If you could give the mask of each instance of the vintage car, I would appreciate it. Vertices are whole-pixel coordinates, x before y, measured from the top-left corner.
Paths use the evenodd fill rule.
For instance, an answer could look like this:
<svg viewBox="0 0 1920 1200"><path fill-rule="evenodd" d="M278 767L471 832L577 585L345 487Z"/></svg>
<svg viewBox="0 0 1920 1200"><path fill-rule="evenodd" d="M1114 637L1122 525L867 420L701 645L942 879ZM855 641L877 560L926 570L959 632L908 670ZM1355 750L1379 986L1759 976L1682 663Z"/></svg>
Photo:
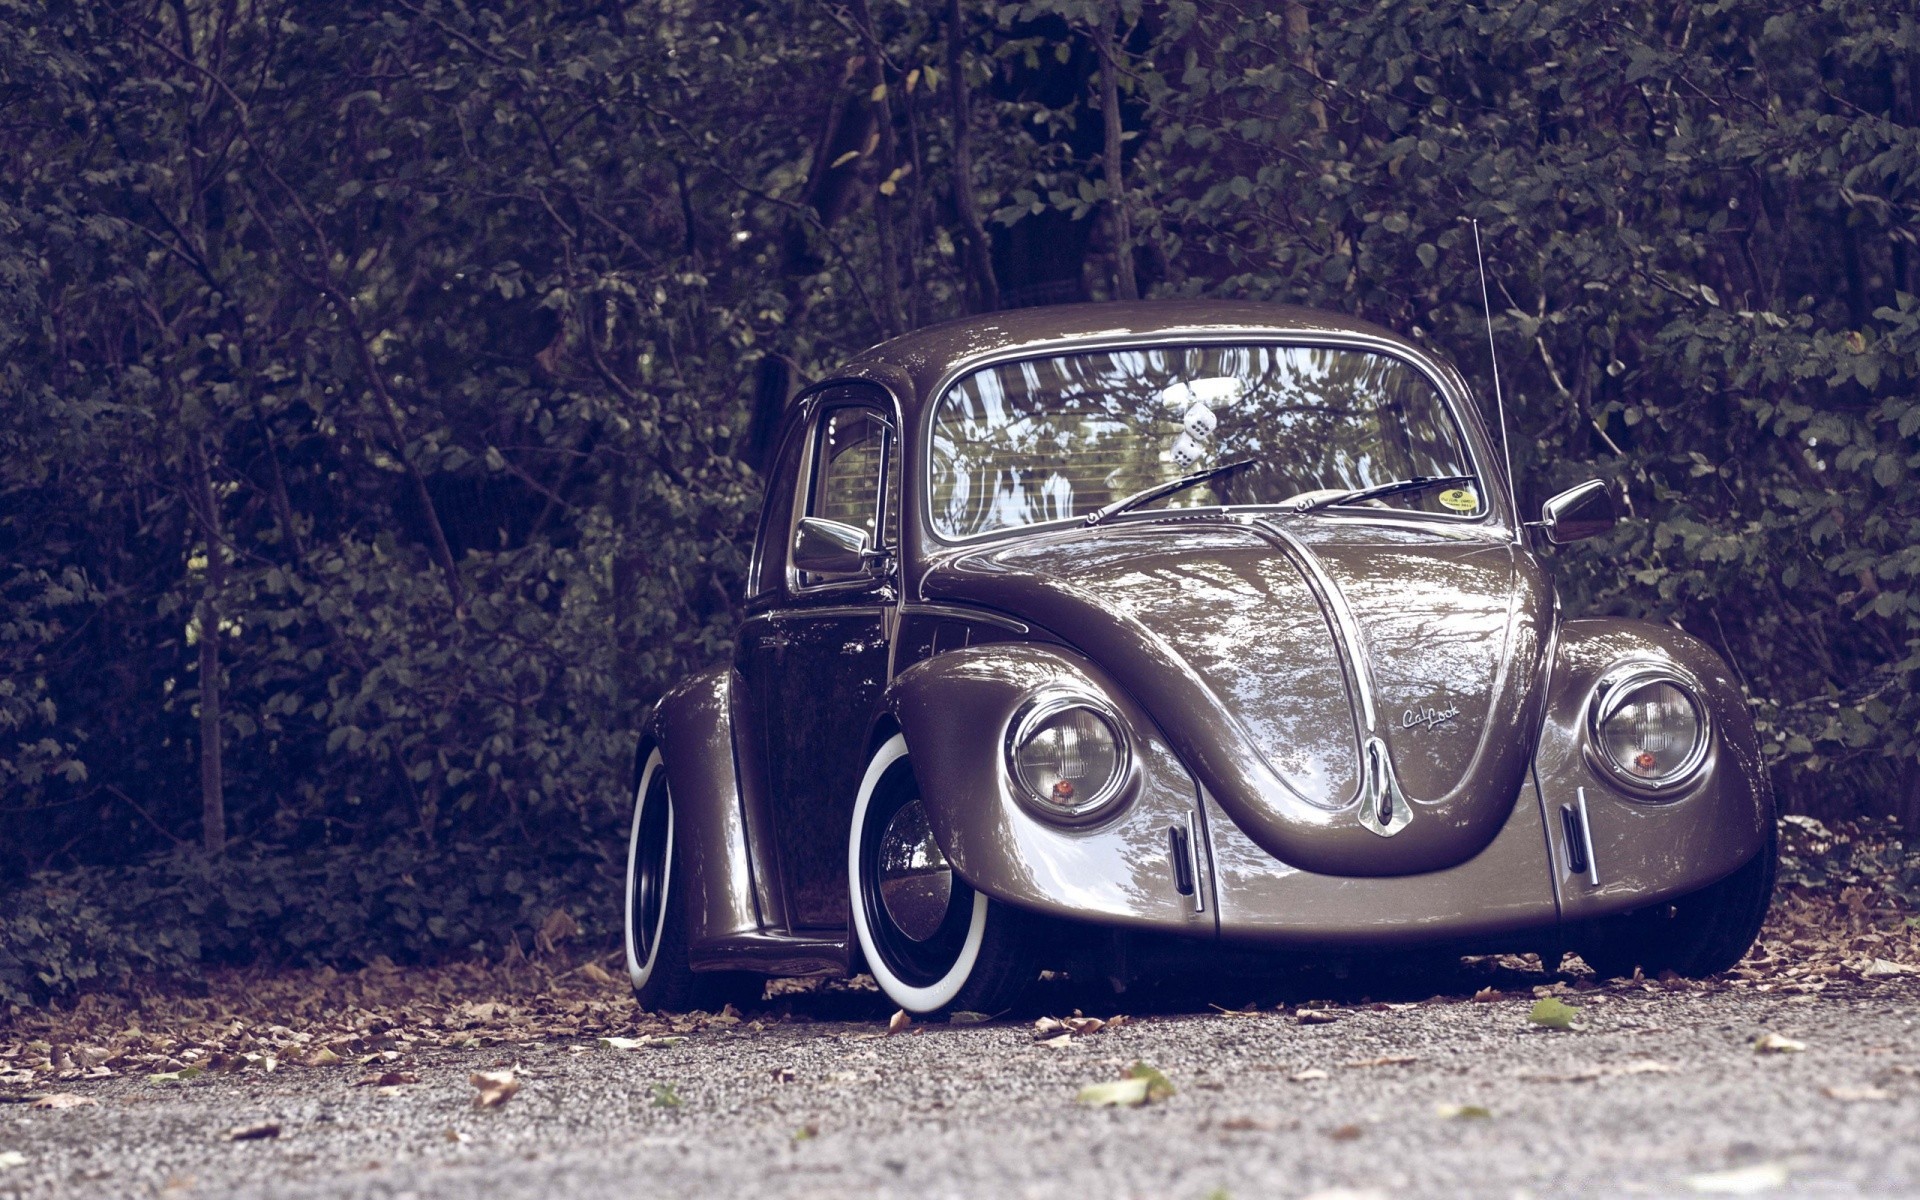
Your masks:
<svg viewBox="0 0 1920 1200"><path fill-rule="evenodd" d="M1599 973L1718 973L1739 960L1755 938L1771 896L1776 850L1773 799L1740 686L1711 648L1664 623L1563 616L1541 550L1609 530L1616 502L1600 481L1561 492L1526 522L1466 380L1423 346L1361 321L1299 308L1214 301L1058 306L972 318L907 334L868 351L792 403L770 469L734 661L671 689L645 721L637 756L626 904L628 970L643 1005L678 1010L757 993L765 976L867 972L907 1012L1005 1011L1044 967L1124 981L1150 960L1246 965L1289 951L1577 951Z"/></svg>

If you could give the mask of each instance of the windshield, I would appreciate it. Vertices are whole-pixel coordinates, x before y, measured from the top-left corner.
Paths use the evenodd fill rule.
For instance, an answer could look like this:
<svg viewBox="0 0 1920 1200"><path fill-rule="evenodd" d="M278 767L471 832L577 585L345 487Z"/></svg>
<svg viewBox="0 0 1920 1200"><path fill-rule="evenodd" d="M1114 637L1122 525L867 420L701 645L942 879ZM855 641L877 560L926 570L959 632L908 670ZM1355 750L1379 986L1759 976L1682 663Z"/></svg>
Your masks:
<svg viewBox="0 0 1920 1200"><path fill-rule="evenodd" d="M930 491L934 530L949 541L1087 515L1135 492L1214 466L1251 458L1250 466L1138 506L1138 511L1208 506L1304 503L1401 480L1474 474L1457 425L1430 380L1418 368L1388 355L1355 349L1266 345L1196 345L1089 352L1010 362L982 369L958 381L938 403L933 421ZM1365 506L1473 518L1487 511L1478 486L1456 482L1359 501Z"/></svg>

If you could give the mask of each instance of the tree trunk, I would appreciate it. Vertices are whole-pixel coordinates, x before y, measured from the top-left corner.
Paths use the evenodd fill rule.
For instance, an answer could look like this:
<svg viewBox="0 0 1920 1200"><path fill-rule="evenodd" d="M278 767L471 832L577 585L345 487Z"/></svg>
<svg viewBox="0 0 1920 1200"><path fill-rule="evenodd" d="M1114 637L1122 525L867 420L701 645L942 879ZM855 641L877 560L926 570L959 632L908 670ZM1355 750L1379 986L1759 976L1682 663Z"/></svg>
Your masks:
<svg viewBox="0 0 1920 1200"><path fill-rule="evenodd" d="M885 335L890 336L902 330L903 306L900 288L891 196L898 186L894 133L882 51L876 33L868 0L853 0L853 11L866 45L869 91L877 140L878 166L884 178L873 200L876 225L876 249Z"/></svg>
<svg viewBox="0 0 1920 1200"><path fill-rule="evenodd" d="M1310 15L1305 4L1297 0L1288 0L1284 5L1284 22L1292 62L1307 78L1309 91L1318 75L1311 45ZM1308 109L1317 130L1324 134L1329 127L1324 103L1316 97L1309 102Z"/></svg>
<svg viewBox="0 0 1920 1200"><path fill-rule="evenodd" d="M1102 15L1095 38L1101 69L1101 97L1104 132L1103 172L1107 188L1113 232L1116 286L1116 297L1125 300L1139 299L1133 260L1131 222L1124 191L1121 114L1118 97L1118 51L1113 32L1119 16L1116 4L1113 10Z"/></svg>
<svg viewBox="0 0 1920 1200"><path fill-rule="evenodd" d="M975 311L993 311L999 307L998 285L993 272L990 246L973 189L970 126L970 99L962 52L964 21L961 0L949 0L949 27L947 45L950 108L954 129L951 168L955 209L962 227L968 271Z"/></svg>
<svg viewBox="0 0 1920 1200"><path fill-rule="evenodd" d="M198 610L200 763L203 849L210 857L223 854L226 836L222 742L221 632L221 603L225 580L225 549L203 436L196 434L191 445L191 464L194 472L195 508L207 554L205 584Z"/></svg>

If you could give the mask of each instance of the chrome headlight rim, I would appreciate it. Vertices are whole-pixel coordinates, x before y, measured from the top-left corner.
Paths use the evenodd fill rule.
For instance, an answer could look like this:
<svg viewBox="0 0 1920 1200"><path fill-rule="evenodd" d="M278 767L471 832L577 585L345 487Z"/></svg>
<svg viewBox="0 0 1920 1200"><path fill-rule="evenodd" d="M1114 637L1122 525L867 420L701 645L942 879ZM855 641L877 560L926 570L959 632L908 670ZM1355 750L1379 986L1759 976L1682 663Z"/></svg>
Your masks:
<svg viewBox="0 0 1920 1200"><path fill-rule="evenodd" d="M1602 675L1589 696L1586 709L1586 754L1606 778L1632 798L1647 800L1671 800L1691 789L1700 779L1712 751L1714 731L1710 710L1702 698L1700 685L1690 674L1667 662L1630 661L1614 666ZM1693 709L1699 731L1694 745L1680 766L1657 780L1635 775L1611 758L1603 746L1603 725L1635 691L1650 684L1666 684L1679 690Z"/></svg>
<svg viewBox="0 0 1920 1200"><path fill-rule="evenodd" d="M1132 790L1137 773L1136 760L1126 723L1112 703L1086 692L1062 689L1043 689L1024 700L1008 724L1003 749L1003 765L1014 796L1030 811L1056 824L1089 824L1110 815ZM1104 788L1068 806L1030 792L1021 775L1016 754L1047 720L1073 709L1085 709L1099 718L1113 736L1119 767Z"/></svg>

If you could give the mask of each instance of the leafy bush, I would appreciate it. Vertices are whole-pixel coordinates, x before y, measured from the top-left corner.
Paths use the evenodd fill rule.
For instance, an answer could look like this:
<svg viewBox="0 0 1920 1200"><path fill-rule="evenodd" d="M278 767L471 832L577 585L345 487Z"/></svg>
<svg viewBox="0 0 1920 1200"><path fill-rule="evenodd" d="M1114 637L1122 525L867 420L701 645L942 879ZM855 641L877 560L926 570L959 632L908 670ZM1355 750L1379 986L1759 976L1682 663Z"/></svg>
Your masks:
<svg viewBox="0 0 1920 1200"><path fill-rule="evenodd" d="M512 853L499 847L452 846L425 860L395 842L368 851L337 849L292 856L207 858L193 853L169 855L131 866L46 873L0 899L0 1003L33 1004L51 996L102 987L125 986L134 976L191 976L204 965L257 962L360 966L383 956L396 961L433 961L466 955L549 948L557 933L603 942L618 925L604 862L589 855Z"/></svg>

